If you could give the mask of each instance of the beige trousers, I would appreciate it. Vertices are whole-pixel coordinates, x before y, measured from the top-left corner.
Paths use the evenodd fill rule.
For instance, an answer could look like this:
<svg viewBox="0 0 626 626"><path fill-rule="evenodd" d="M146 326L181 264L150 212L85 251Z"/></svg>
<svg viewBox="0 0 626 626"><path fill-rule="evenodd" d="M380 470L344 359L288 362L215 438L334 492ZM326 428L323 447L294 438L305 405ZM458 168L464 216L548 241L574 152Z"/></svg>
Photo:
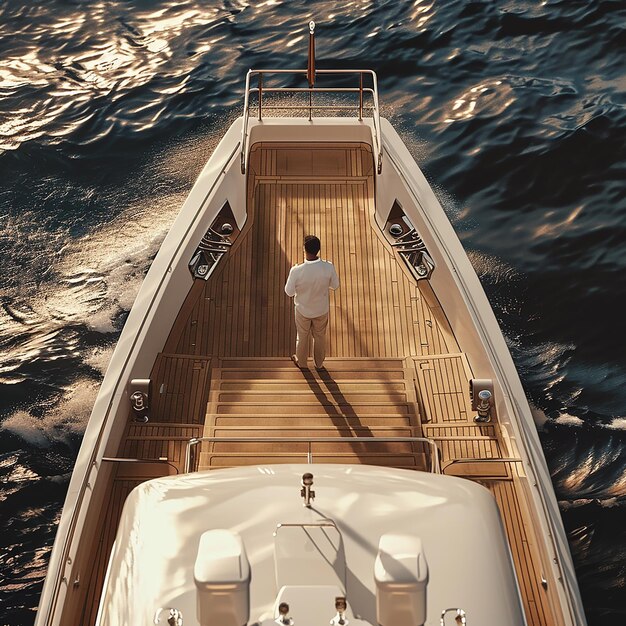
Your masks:
<svg viewBox="0 0 626 626"><path fill-rule="evenodd" d="M296 350L296 357L299 365L305 368L308 359L310 336L313 335L314 351L314 360L316 367L322 367L325 356L325 339L328 322L328 313L318 317L312 318L308 318L302 315L296 309L295 314L295 319L297 331Z"/></svg>

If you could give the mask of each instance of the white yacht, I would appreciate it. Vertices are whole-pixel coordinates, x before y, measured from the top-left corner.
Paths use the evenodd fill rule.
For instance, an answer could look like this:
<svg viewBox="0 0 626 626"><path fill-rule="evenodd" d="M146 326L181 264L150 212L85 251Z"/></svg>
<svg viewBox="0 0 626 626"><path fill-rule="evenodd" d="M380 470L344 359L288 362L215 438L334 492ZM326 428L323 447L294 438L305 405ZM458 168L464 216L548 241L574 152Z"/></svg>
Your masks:
<svg viewBox="0 0 626 626"><path fill-rule="evenodd" d="M232 124L199 176L150 269L122 332L89 421L64 507L37 616L36 626L115 626L156 624L218 626L366 626L468 625L473 626L584 626L585 619L568 545L528 402L502 335L480 283L439 202L396 131L379 113L376 73L369 70L316 70L310 53L308 70L249 70L246 80L243 116ZM335 264L342 285L332 294L325 369L297 368L290 359L296 339L292 303L283 290L290 266L302 261L302 241L310 233L322 239L322 256Z"/></svg>

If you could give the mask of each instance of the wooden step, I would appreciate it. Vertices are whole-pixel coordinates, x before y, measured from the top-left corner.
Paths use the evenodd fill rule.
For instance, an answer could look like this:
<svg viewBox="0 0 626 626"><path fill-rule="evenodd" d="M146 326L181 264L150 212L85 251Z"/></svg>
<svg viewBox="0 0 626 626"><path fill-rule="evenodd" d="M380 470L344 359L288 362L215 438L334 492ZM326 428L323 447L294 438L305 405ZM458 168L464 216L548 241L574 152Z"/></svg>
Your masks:
<svg viewBox="0 0 626 626"><path fill-rule="evenodd" d="M306 461L306 454L311 448L315 462L365 463L407 467L427 468L423 444L408 442L375 442L376 437L420 436L421 432L414 395L412 375L405 367L404 359L395 358L377 359L329 359L325 362L326 370L319 372L313 369L298 370L289 358L222 358L214 369L204 434L213 437L325 437L328 442L309 443L285 442L204 442L197 453L200 468L273 463L301 463ZM331 438L365 436L373 438L372 442L336 442Z"/></svg>
<svg viewBox="0 0 626 626"><path fill-rule="evenodd" d="M313 370L300 370L295 368L255 369L242 368L224 370L220 373L222 380L251 380L260 381L273 380L300 381L310 379L319 380L347 381L358 382L364 380L373 380L379 382L389 380L405 380L405 372L401 369L379 370L370 370L348 369L335 372L331 375L321 374Z"/></svg>
<svg viewBox="0 0 626 626"><path fill-rule="evenodd" d="M415 436L415 429L409 426L401 427L373 427L361 426L349 428L340 425L314 426L276 426L272 427L264 426L230 426L213 428L210 436L219 437L275 437L279 436L292 437L392 437L408 437Z"/></svg>
<svg viewBox="0 0 626 626"><path fill-rule="evenodd" d="M371 442L339 442L330 440L326 442L311 442L310 448L314 454L320 453L344 455L358 452L368 454L415 454L412 442L377 442L375 437L371 437ZM248 442L203 442L201 454L233 453L258 454L266 453L305 454L309 448L309 444L305 442L256 442L252 440Z"/></svg>
<svg viewBox="0 0 626 626"><path fill-rule="evenodd" d="M366 392L356 393L322 392L315 392L309 389L296 391L290 390L285 391L243 392L226 392L222 390L211 392L209 402L218 404L251 403L271 403L275 405L281 403L292 403L341 404L379 403L396 404L407 403L407 393Z"/></svg>
<svg viewBox="0 0 626 626"><path fill-rule="evenodd" d="M273 416L253 414L219 415L207 416L207 424L214 426L238 425L243 426L287 426L308 427L312 425L332 425L335 421L340 424L351 428L361 426L367 427L384 426L390 427L409 426L409 416L388 415L384 416L379 415L362 417L344 416L339 415L333 416L318 413L304 416L296 415L289 415Z"/></svg>
<svg viewBox="0 0 626 626"><path fill-rule="evenodd" d="M365 357L347 358L330 357L325 359L324 366L328 372L347 370L374 370L378 371L403 369L405 365L404 359L396 358L369 358ZM254 368L259 369L263 368L274 369L286 368L291 369L297 369L290 357L251 357L246 359L232 358L222 358L219 365L220 369L245 369ZM314 363L310 358L308 364L312 371L314 370Z"/></svg>
<svg viewBox="0 0 626 626"><path fill-rule="evenodd" d="M311 387L305 379L295 380L237 380L233 381L220 379L212 383L212 389L223 391L241 391L262 392L267 391L277 393L291 393L311 391ZM344 393L358 393L362 392L381 393L406 393L406 386L404 381L352 381L342 380L338 382L326 383L318 387L324 391L338 391Z"/></svg>
<svg viewBox="0 0 626 626"><path fill-rule="evenodd" d="M400 403L392 404L383 402L359 403L351 404L347 403L335 404L325 400L310 402L288 402L272 403L250 402L226 403L217 403L212 406L212 414L227 415L252 414L278 416L286 414L297 415L315 415L320 413L320 407L326 407L328 414L340 413L350 415L395 415L402 416L414 414L413 408L407 403Z"/></svg>

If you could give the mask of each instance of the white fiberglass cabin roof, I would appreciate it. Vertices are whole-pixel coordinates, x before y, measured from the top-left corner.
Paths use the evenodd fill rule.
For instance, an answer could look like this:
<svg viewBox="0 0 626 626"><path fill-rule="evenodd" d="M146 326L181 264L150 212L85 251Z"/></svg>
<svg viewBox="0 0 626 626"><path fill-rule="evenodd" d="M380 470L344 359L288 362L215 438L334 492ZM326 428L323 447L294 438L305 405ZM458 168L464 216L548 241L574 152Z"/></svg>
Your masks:
<svg viewBox="0 0 626 626"><path fill-rule="evenodd" d="M388 535L387 545L397 544L397 536L407 537L406 559L415 545L420 545L427 565L426 624L438 625L442 610L453 606L464 610L468 626L522 626L524 622L508 546L496 504L489 491L474 483L453 477L381 467L321 465L243 467L160 478L140 484L127 498L106 579L98 623L103 626L153 623L158 609L174 607L184 615L184 626L199 624L194 570L201 538L206 531L224 529L241 539L250 568L249 625L277 618L277 598L289 601L289 588L294 590L290 616L294 626L329 624L335 613L332 596L345 595L352 626L365 622L377 624L377 588L374 569L382 536ZM309 509L301 496L301 478L305 472L313 472L315 497ZM298 613L298 595L312 599L311 607ZM168 623L165 612L160 623Z"/></svg>

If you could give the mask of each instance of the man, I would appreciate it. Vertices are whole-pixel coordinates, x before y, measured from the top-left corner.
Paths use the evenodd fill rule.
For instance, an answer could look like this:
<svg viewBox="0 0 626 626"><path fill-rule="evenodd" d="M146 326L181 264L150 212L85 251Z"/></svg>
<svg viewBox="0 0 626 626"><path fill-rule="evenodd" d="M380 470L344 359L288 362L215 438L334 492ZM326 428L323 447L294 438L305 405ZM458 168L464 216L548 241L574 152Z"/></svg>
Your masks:
<svg viewBox="0 0 626 626"><path fill-rule="evenodd" d="M336 290L339 286L339 279L332 263L320 259L318 255L321 247L320 241L316 236L308 235L304 239L305 260L303 264L295 265L290 271L285 287L285 291L287 295L294 298L296 326L297 330L296 353L292 358L298 367L303 368L307 366L309 347L309 338L312 333L314 344L314 361L317 369L323 369L323 363L325 356L325 339L329 310L329 289Z"/></svg>

